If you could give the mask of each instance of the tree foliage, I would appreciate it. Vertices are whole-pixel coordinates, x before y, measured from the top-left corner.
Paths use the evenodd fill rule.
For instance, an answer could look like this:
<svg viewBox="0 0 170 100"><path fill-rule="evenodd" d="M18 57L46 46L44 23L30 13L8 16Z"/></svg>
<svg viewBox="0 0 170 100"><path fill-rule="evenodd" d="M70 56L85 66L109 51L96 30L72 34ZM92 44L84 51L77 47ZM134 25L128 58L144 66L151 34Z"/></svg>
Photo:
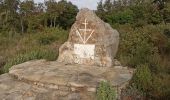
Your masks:
<svg viewBox="0 0 170 100"><path fill-rule="evenodd" d="M170 65L169 61L170 59L170 31L169 33L170 27L170 4L169 0L105 0L105 3L101 0L98 4L96 13L100 17L105 21L112 25L112 27L118 30L120 34L120 40L118 53L116 58L125 66L131 66L129 67L137 68L135 73L128 88L126 89L126 93L122 93L132 99L138 98L143 99L145 98L157 100L158 99L162 100L170 98L170 92L168 88L168 84L170 83L169 78L170 74L168 70ZM163 81L164 83L160 82Z"/></svg>
<svg viewBox="0 0 170 100"><path fill-rule="evenodd" d="M73 23L75 19L76 13L77 15L78 10L77 6L74 5L70 2L65 1L67 0L62 0L57 2L54 0L49 0L42 3L35 4L34 1L35 0L26 0L22 1L18 0L2 0L0 4L0 31L6 32L10 34L8 35L11 35L15 33L20 33L33 32L39 30L43 30L44 27L55 27L59 26L65 29L68 29Z"/></svg>
<svg viewBox="0 0 170 100"><path fill-rule="evenodd" d="M103 19L111 24L118 23L127 23L134 24L137 22L141 22L141 20L148 23L149 24L159 24L163 22L165 23L169 22L168 19L169 21L168 15L169 17L170 8L168 11L167 9L169 4L168 1L164 0L105 0L105 2L104 2L101 0L98 4L97 10L97 14ZM116 19L113 17L116 16ZM112 21L115 20L117 21Z"/></svg>

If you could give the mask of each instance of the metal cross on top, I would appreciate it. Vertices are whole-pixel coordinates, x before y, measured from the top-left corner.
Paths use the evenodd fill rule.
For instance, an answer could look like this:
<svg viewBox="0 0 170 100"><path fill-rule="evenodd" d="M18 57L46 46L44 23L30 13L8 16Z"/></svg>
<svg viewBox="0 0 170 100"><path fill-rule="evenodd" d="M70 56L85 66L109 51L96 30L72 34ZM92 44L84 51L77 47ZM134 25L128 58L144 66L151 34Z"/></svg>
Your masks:
<svg viewBox="0 0 170 100"><path fill-rule="evenodd" d="M84 29L79 29L74 26L74 27L76 31L76 32L80 38L83 44L86 44L87 42L90 38L94 32L95 31L91 29L87 29L87 25L88 25L87 19L86 18L84 23L81 23L84 25ZM88 33L90 33L89 36L88 35L87 37ZM84 33L81 33L82 32Z"/></svg>

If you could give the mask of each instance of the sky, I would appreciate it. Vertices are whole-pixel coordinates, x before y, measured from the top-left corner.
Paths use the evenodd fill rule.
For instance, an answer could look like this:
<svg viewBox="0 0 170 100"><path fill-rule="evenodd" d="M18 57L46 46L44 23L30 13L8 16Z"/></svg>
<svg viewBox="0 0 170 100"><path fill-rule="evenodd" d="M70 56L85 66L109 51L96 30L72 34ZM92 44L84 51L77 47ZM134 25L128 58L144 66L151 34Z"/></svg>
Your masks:
<svg viewBox="0 0 170 100"><path fill-rule="evenodd" d="M68 0L66 1L70 1L74 4L77 5L79 9L82 8L88 8L92 10L96 10L97 4L97 2L101 1L99 0ZM45 0L33 0L37 3L38 2L42 2Z"/></svg>

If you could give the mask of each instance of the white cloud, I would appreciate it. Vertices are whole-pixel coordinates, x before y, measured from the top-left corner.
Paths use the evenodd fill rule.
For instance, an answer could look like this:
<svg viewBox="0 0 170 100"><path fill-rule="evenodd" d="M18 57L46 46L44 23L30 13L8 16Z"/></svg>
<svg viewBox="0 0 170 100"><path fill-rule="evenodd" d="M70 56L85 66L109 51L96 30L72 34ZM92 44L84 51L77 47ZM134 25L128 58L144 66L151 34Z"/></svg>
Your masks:
<svg viewBox="0 0 170 100"><path fill-rule="evenodd" d="M74 4L77 5L79 9L82 8L88 8L92 10L95 10L97 6L97 2L101 1L99 0L68 0L66 1L70 1ZM44 0L33 0L37 3L38 2L44 2ZM57 1L58 1L59 0L57 0Z"/></svg>

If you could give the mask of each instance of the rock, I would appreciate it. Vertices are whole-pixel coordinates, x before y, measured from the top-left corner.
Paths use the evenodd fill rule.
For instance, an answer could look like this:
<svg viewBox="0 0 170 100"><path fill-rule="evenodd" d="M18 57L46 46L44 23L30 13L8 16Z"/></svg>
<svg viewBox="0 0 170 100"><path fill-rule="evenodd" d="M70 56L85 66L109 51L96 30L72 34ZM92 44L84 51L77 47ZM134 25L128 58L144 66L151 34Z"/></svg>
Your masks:
<svg viewBox="0 0 170 100"><path fill-rule="evenodd" d="M96 88L88 88L87 91L92 92L96 92Z"/></svg>
<svg viewBox="0 0 170 100"><path fill-rule="evenodd" d="M121 66L121 64L116 58L114 61L114 66Z"/></svg>
<svg viewBox="0 0 170 100"><path fill-rule="evenodd" d="M114 58L116 54L118 48L119 40L119 34L117 30L112 29L112 27L108 24L104 22L98 17L96 15L93 11L90 10L85 8L86 9L81 9L79 13L77 15L75 23L72 25L68 40L60 47L59 52L58 62L63 62L67 64L80 64L89 65L106 66L110 66L114 65Z"/></svg>
<svg viewBox="0 0 170 100"><path fill-rule="evenodd" d="M119 69L123 69L123 67L121 66L114 66L114 68Z"/></svg>
<svg viewBox="0 0 170 100"><path fill-rule="evenodd" d="M30 61L17 65L13 66L10 70L8 74L6 74L0 75L0 100L2 99L9 100L21 100L23 97L23 100L77 100L96 100L95 97L96 90L98 85L100 81L107 81L111 82L112 86L116 87L120 90L126 86L129 82L129 81L132 77L133 72L130 68L126 69L117 67L100 67L96 66L78 65L65 65L55 61L47 61L49 62L42 60L33 60L35 61ZM41 76L41 80L36 80L38 79L34 76ZM15 76L16 77L11 77L11 76ZM17 80L20 79L22 80Z"/></svg>

